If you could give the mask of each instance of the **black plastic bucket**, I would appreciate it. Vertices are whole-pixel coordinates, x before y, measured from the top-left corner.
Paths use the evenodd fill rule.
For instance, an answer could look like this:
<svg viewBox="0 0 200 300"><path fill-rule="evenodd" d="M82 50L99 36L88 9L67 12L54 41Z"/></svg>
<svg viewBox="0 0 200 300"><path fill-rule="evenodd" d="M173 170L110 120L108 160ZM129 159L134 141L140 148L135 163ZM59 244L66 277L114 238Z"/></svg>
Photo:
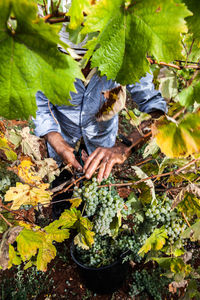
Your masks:
<svg viewBox="0 0 200 300"><path fill-rule="evenodd" d="M121 286L126 278L126 277L128 270L129 264L130 263L126 262L123 263L123 258L127 253L127 251L121 255L119 259L113 263L107 266L99 267L100 268L90 267L86 266L79 262L76 256L76 253L74 244L72 242L70 250L72 258L77 265L79 270L80 275L87 288L97 293L103 294L110 293L114 292L115 291Z"/></svg>

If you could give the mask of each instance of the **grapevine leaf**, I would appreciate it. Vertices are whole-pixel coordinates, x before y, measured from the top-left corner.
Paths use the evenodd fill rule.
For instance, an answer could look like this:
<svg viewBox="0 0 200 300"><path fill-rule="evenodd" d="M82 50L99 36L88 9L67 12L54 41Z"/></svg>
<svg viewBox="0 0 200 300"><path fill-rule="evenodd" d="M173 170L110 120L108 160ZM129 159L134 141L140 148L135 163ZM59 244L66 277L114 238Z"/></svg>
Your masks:
<svg viewBox="0 0 200 300"><path fill-rule="evenodd" d="M8 160L13 161L17 160L17 155L13 150L13 149L6 138L5 137L1 135L1 132L0 134L0 151L4 151L3 152Z"/></svg>
<svg viewBox="0 0 200 300"><path fill-rule="evenodd" d="M172 209L176 207L180 202L184 200L185 196L185 193L190 193L196 196L198 200L199 198L200 200L200 186L196 184L190 183L192 184L190 184L186 187L182 189L176 197L174 201L173 200ZM200 210L200 205L199 208Z"/></svg>
<svg viewBox="0 0 200 300"><path fill-rule="evenodd" d="M115 216L110 224L111 237L112 236L114 238L118 235L120 227L121 227L122 223L122 216L120 211L119 213L118 211L117 216Z"/></svg>
<svg viewBox="0 0 200 300"><path fill-rule="evenodd" d="M176 241L172 244L167 244L167 245L163 247L161 251L167 255L171 256L172 254L176 257L183 255L185 252L185 251L180 244L179 240Z"/></svg>
<svg viewBox="0 0 200 300"><path fill-rule="evenodd" d="M190 227L182 233L182 237L185 238L190 238L192 242L193 241L200 241L200 219L198 219L197 222Z"/></svg>
<svg viewBox="0 0 200 300"><path fill-rule="evenodd" d="M43 242L45 239L45 233L38 230L36 231L32 231L34 230L24 228L19 235L16 240L17 242L17 249L20 254L23 261L26 261L31 259L31 258L37 254L37 252L38 248L42 247L43 243Z"/></svg>
<svg viewBox="0 0 200 300"><path fill-rule="evenodd" d="M74 241L74 245L78 245L80 247L85 250L88 250L89 248L89 247L85 242L83 239L83 237L81 233L79 233L75 236Z"/></svg>
<svg viewBox="0 0 200 300"><path fill-rule="evenodd" d="M168 270L177 275L179 275L175 278L180 279L177 281L180 281L191 272L191 266L187 264L184 263L183 259L178 257L179 258L167 257L164 257L160 258L152 258L152 260L154 260L164 269Z"/></svg>
<svg viewBox="0 0 200 300"><path fill-rule="evenodd" d="M118 113L124 108L126 100L126 88L123 86L119 86L107 91L106 91L103 93L106 100L103 105L100 109L96 116L97 121L105 121L109 120L115 115Z"/></svg>
<svg viewBox="0 0 200 300"><path fill-rule="evenodd" d="M14 146L15 144L15 148L19 147L21 143L22 139L21 134L20 136L20 131L13 129L12 129L8 132L7 133L8 139Z"/></svg>
<svg viewBox="0 0 200 300"><path fill-rule="evenodd" d="M77 210L75 209L77 208L72 208L69 210L65 210L61 215L59 219L59 222L64 225L62 225L62 228L69 228L73 227L80 217L81 216L81 212Z"/></svg>
<svg viewBox="0 0 200 300"><path fill-rule="evenodd" d="M77 29L78 26L80 26L84 19L84 13L86 13L87 14L90 10L90 6L92 1L90 0L81 0L83 1L77 0L73 0L70 8L68 13L66 14L71 17L70 18L69 28L72 29Z"/></svg>
<svg viewBox="0 0 200 300"><path fill-rule="evenodd" d="M59 241L63 241L63 238L61 238L62 232L58 238L58 233L52 230L52 232L51 233L47 233L39 228L40 229L30 229L24 228L19 235L16 240L17 242L17 249L23 261L29 261L32 257L37 256L36 263L37 269L42 271L46 271L47 267L47 264L55 257L56 253L56 249L54 245L51 243L55 240ZM68 235L64 235L67 237L68 239Z"/></svg>
<svg viewBox="0 0 200 300"><path fill-rule="evenodd" d="M84 217L80 217L79 222L77 222L77 226L76 224L78 231L82 236L81 241L82 239L82 243L90 247L91 247L94 242L94 236L95 234L92 230L93 225L88 219Z"/></svg>
<svg viewBox="0 0 200 300"><path fill-rule="evenodd" d="M164 0L143 2L127 3L123 0L110 1L108 0L97 1L96 5L92 6L89 14L84 24L83 33L99 32L99 36L88 42L87 47L89 51L86 56L87 60L93 53L92 60L92 67L98 67L102 75L106 75L110 79L115 79L122 84L133 83L139 80L149 69L149 65L146 59L147 52L151 54L159 61L163 60L168 62L181 56L181 40L180 33L188 32L185 23L184 18L192 14L187 9L184 4L178 4L171 1Z"/></svg>
<svg viewBox="0 0 200 300"><path fill-rule="evenodd" d="M198 103L200 103L199 97L200 93L200 86L199 77L198 77L194 79L190 86L182 90L178 95L178 99L181 105L184 106L189 107L187 106L193 105L195 101Z"/></svg>
<svg viewBox="0 0 200 300"><path fill-rule="evenodd" d="M42 182L42 178L41 177L37 175L37 173L34 168L36 166L31 162L30 158L24 158L26 159L22 159L20 164L16 167L13 168L14 172L26 183L31 184L33 185L38 184Z"/></svg>
<svg viewBox="0 0 200 300"><path fill-rule="evenodd" d="M168 238L167 233L164 227L160 227L162 228L156 228L149 238L147 239L145 243L139 251L138 254L144 256L144 254L151 250L161 250L164 245L166 242L167 236Z"/></svg>
<svg viewBox="0 0 200 300"><path fill-rule="evenodd" d="M13 138L16 142L18 137L18 139L22 148L22 152L30 157L34 160L40 160L42 159L42 155L40 151L41 143L41 139L30 133L30 128L28 127L26 127L21 130L14 130L14 129L10 132L8 133L9 139L13 140Z"/></svg>
<svg viewBox="0 0 200 300"><path fill-rule="evenodd" d="M44 227L44 230L48 233L47 240L50 241L54 240L54 241L58 242L62 242L69 237L70 234L68 229L60 229L61 226L63 226L63 222L58 221L60 220L55 220L55 221L49 224L48 226Z"/></svg>
<svg viewBox="0 0 200 300"><path fill-rule="evenodd" d="M1 59L0 72L1 91L0 92L0 105L1 115L10 119L27 118L31 115L35 116L36 108L35 93L39 90L43 91L47 97L54 104L70 104L68 100L70 97L70 91L75 91L74 82L76 78L84 79L78 64L70 56L60 53L57 49L57 44L62 44L58 36L58 27L52 27L37 16L37 5L33 1L23 0L2 0L0 3L1 18L0 25L0 55ZM16 20L16 28L8 29L7 22L9 23L9 16L11 11Z"/></svg>
<svg viewBox="0 0 200 300"><path fill-rule="evenodd" d="M159 148L157 144L155 139L151 139L150 141L145 148L143 154L143 158L147 158L149 155L153 155L156 154L159 150Z"/></svg>
<svg viewBox="0 0 200 300"><path fill-rule="evenodd" d="M71 204L71 208L78 208L82 202L82 199L80 198L71 198L73 199L69 199L69 201Z"/></svg>
<svg viewBox="0 0 200 300"><path fill-rule="evenodd" d="M56 250L55 246L50 243L43 243L42 247L40 247L38 252L37 259L37 269L42 271L46 271L47 269L47 265L51 260L55 258L56 254Z"/></svg>
<svg viewBox="0 0 200 300"><path fill-rule="evenodd" d="M200 111L196 113L189 113L181 120L179 124L173 122L168 120L164 117L159 120L154 126L153 131L154 136L156 137L156 141L162 152L167 156L173 158L183 157L187 157L192 154L200 152L200 129L199 131L200 123Z"/></svg>
<svg viewBox="0 0 200 300"><path fill-rule="evenodd" d="M44 160L36 161L35 162L38 171L37 171L39 178L40 176L43 180L47 175L48 179L49 184L50 183L54 180L57 175L58 177L60 173L60 169L59 169L57 164L54 159L50 158L45 158Z"/></svg>
<svg viewBox="0 0 200 300"><path fill-rule="evenodd" d="M156 198L155 191L155 187L152 180L150 179L146 180L143 184L145 184L147 187L150 193L151 199L150 201L153 202ZM132 166L132 170L133 168L136 174L139 179L144 179L148 177L148 176L141 170L142 169L136 166ZM142 198L146 198L145 197L141 198L143 199L142 201L145 202L149 202L149 198L148 196L146 200L144 199Z"/></svg>
<svg viewBox="0 0 200 300"><path fill-rule="evenodd" d="M162 68L158 76L159 85L159 89L163 97L167 100L169 100L176 96L178 93L177 85L177 81L175 73L167 68Z"/></svg>
<svg viewBox="0 0 200 300"><path fill-rule="evenodd" d="M190 219L195 215L198 217L200 217L200 198L195 196L192 192L188 193L187 191L184 191L183 194L179 193L178 196L178 197L182 198L181 202L178 204L177 209L182 212ZM175 198L175 202L176 204L176 200Z"/></svg>
<svg viewBox="0 0 200 300"><path fill-rule="evenodd" d="M19 209L21 205L29 205L36 206L36 210L37 208L37 204L40 203L46 206L50 203L52 193L51 192L46 190L49 186L49 184L42 184L37 186L39 187L32 187L29 185L20 183L16 183L16 187L10 187L10 189L6 192L5 197L5 201L8 202L13 201L11 208L15 210Z"/></svg>
<svg viewBox="0 0 200 300"><path fill-rule="evenodd" d="M25 270L26 270L31 267L32 267L33 263L31 260L25 264L24 269Z"/></svg>
<svg viewBox="0 0 200 300"><path fill-rule="evenodd" d="M200 11L200 4L198 0L184 0L184 3L187 5L188 9L194 14L191 16L187 17L187 23L189 30L190 33L192 33L194 38L198 40L199 43L200 39L200 35L199 31L200 23L199 17Z"/></svg>
<svg viewBox="0 0 200 300"><path fill-rule="evenodd" d="M148 120L152 117L149 114L138 111L135 107L134 111L130 110L128 111L128 115L126 112L126 118L131 121L129 122L134 126L139 126L143 121ZM135 114L136 112L137 114L137 115Z"/></svg>
<svg viewBox="0 0 200 300"><path fill-rule="evenodd" d="M125 205L130 204L131 208L131 213L129 214L133 214L134 217L141 222L143 222L144 218L144 214L143 212L142 205L141 201L137 198L135 194L132 192L129 196L127 202L126 200Z"/></svg>
<svg viewBox="0 0 200 300"><path fill-rule="evenodd" d="M13 246L9 244L9 256L8 267L7 267L8 269L12 267L13 263L15 265L17 265L21 264L21 259L18 255Z"/></svg>

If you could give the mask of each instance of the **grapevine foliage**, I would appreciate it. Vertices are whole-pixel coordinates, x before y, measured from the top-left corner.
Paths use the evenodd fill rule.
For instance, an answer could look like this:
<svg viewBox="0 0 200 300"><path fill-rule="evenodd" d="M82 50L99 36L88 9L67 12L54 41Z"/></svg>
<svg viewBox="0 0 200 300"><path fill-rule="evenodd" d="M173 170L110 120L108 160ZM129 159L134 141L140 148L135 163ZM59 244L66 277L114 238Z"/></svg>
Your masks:
<svg viewBox="0 0 200 300"><path fill-rule="evenodd" d="M126 2L122 0L112 1L104 0L99 2L93 7L84 24L83 33L88 33L96 31L101 33L87 44L89 51L87 57L91 55L98 44L99 48L94 53L91 60L93 67L98 67L102 75L106 75L110 79L115 79L122 84L133 83L141 78L149 70L149 65L146 59L147 52L151 54L159 61L163 60L168 62L173 60L175 56L178 60L181 57L180 32L185 33L187 30L184 18L191 14L183 4L178 5L170 1L140 1L126 6Z"/></svg>
<svg viewBox="0 0 200 300"><path fill-rule="evenodd" d="M50 100L54 103L60 104L64 103L69 105L70 91L75 91L74 84L75 78L83 78L77 62L73 60L70 56L62 55L57 49L57 45L62 43L59 39L58 32L60 27L52 27L37 16L37 6L35 1L21 0L0 0L0 50L1 61L0 74L1 90L0 94L1 110L1 115L9 119L16 119L20 117L26 119L31 115L35 116L36 109L35 94L38 90L43 91ZM9 16L15 17L14 22Z"/></svg>

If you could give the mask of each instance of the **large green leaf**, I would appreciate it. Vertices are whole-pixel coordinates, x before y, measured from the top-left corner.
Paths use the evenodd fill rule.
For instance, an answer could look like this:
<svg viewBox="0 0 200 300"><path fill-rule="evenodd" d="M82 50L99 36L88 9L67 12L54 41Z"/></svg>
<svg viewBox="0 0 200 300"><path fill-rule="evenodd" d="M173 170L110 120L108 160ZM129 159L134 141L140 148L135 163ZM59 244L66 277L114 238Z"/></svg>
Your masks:
<svg viewBox="0 0 200 300"><path fill-rule="evenodd" d="M181 105L187 107L193 104L194 104L195 100L198 103L200 103L200 85L199 76L197 76L193 81L191 85L181 91L178 95L178 99Z"/></svg>
<svg viewBox="0 0 200 300"><path fill-rule="evenodd" d="M76 78L84 78L77 63L71 57L60 53L57 49L57 43L62 44L58 36L58 31L60 27L53 27L37 17L37 5L31 1L25 0L0 0L0 55L1 59L0 68L0 82L1 86L0 95L0 107L1 115L7 118L27 118L31 115L35 115L36 110L35 95L37 90L43 91L53 104L69 104L70 91L75 91L74 82ZM9 17L12 12L16 19L16 26L11 29L8 28L7 23L11 24Z"/></svg>
<svg viewBox="0 0 200 300"><path fill-rule="evenodd" d="M193 33L193 37L199 41L200 41L200 30L199 32L200 24L200 17L199 19L200 13L200 1L198 0L184 0L185 5L186 4L190 11L192 11L193 15L194 16L191 16L186 19L187 21L188 26L190 34L191 33Z"/></svg>
<svg viewBox="0 0 200 300"><path fill-rule="evenodd" d="M151 54L159 61L163 60L168 62L172 60L177 59L181 56L181 40L180 33L186 32L187 28L185 24L184 18L192 14L187 9L184 4L178 4L173 1L163 0L156 1L152 0L148 1L146 0L133 2L127 2L123 0L102 0L97 2L92 8L84 24L83 33L99 32L99 36L88 42L87 46L89 50L86 56L88 60L93 53L92 60L92 67L98 67L102 75L107 75L108 79L114 79L123 84L132 83L139 80L149 69L149 65L146 59L147 53Z"/></svg>

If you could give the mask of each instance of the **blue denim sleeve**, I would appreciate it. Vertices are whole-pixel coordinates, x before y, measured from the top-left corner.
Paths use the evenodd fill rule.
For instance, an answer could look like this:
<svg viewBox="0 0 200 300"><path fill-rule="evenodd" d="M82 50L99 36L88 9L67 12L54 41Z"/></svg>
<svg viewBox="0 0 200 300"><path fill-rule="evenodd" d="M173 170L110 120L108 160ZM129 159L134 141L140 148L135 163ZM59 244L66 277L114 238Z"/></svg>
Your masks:
<svg viewBox="0 0 200 300"><path fill-rule="evenodd" d="M37 106L38 108L36 113L36 117L33 121L35 125L35 129L34 131L36 135L41 137L48 133L53 131L60 132L60 128L59 123L58 125L55 118L53 115L55 114L54 107L49 101L48 105L48 100L44 94L40 91L39 90L36 94L36 100Z"/></svg>
<svg viewBox="0 0 200 300"><path fill-rule="evenodd" d="M148 73L147 74L146 76L141 78L139 83L131 84L127 85L127 89L130 93L133 100L134 101L135 101L138 106L140 111L143 112L148 113L152 112L156 110L160 110L164 112L167 112L167 106L166 102L159 91L155 90L155 88L153 82L153 75L152 75Z"/></svg>

